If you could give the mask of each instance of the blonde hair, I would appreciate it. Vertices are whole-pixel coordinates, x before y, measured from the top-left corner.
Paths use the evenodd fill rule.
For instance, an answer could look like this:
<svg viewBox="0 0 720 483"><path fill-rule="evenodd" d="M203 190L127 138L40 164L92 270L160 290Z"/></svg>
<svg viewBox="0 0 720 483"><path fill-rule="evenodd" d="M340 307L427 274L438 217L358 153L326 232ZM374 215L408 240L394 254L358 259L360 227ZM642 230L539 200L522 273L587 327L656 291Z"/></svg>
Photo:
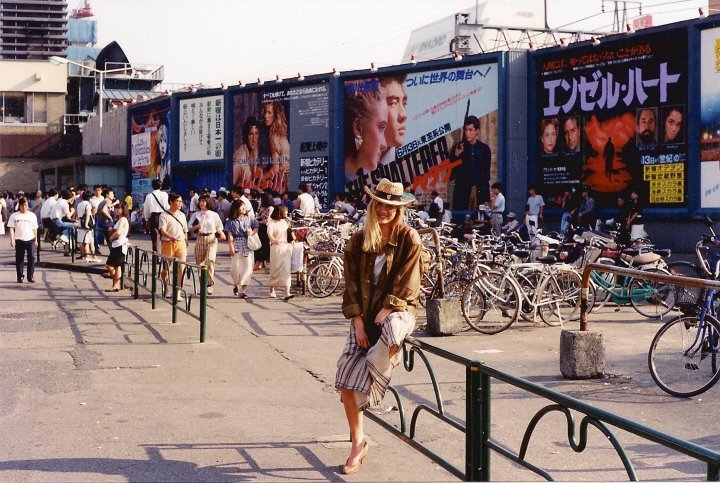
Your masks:
<svg viewBox="0 0 720 483"><path fill-rule="evenodd" d="M362 247L362 251L369 253L379 253L382 247L382 235L375 208L378 203L383 204L373 198L368 205L366 219L363 229L363 233L364 237ZM393 229L402 223L404 218L404 206L398 206L391 224Z"/></svg>

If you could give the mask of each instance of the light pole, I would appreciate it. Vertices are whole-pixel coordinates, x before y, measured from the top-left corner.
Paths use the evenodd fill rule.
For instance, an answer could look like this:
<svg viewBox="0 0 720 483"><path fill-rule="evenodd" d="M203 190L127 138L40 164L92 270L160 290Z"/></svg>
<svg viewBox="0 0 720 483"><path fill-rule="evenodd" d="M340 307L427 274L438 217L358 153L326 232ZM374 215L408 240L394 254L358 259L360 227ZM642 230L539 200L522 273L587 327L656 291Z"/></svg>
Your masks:
<svg viewBox="0 0 720 483"><path fill-rule="evenodd" d="M48 59L51 64L57 66L62 64L65 65L73 65L99 74L99 98L98 105L99 125L100 155L103 151L103 126L104 96L104 76L109 73L126 71L130 70L130 67L102 70L92 67L87 66L81 63L57 56L52 56Z"/></svg>

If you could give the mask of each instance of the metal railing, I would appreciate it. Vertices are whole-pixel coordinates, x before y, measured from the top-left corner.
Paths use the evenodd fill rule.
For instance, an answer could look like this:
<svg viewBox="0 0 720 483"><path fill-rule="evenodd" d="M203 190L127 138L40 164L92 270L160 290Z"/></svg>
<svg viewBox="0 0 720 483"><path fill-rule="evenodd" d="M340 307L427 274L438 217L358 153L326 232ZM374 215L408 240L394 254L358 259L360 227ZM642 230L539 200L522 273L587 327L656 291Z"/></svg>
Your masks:
<svg viewBox="0 0 720 483"><path fill-rule="evenodd" d="M170 304L172 308L172 324L176 323L178 311L200 321L200 331L199 342L204 343L206 334L208 271L208 266L189 263L176 258L163 255L134 246L130 245L126 257L121 282L124 289L126 280L130 285L133 293L133 298L138 299L140 288L151 294L151 309L156 309L158 299ZM194 305L192 300L197 297L199 301L197 313L193 312ZM193 287L191 292L180 283L183 279ZM169 282L170 286L171 293L167 293Z"/></svg>
<svg viewBox="0 0 720 483"><path fill-rule="evenodd" d="M71 263L75 262L77 247L77 228L70 228L70 234L68 247L69 255L71 259ZM36 261L40 263L41 259L42 244L46 235L45 230L51 231L53 228L43 228L42 233L38 229L37 236L37 240ZM53 252L57 249L59 243L64 249L65 247L63 243L58 241L50 242ZM59 237L61 233L56 236Z"/></svg>
<svg viewBox="0 0 720 483"><path fill-rule="evenodd" d="M391 385L388 389L396 398L400 423L399 429L379 415L365 411L367 417L389 431L460 479L468 481L491 481L490 455L493 451L532 472L548 480L553 480L551 473L526 459L528 448L538 423L549 413L559 412L565 415L567 423L567 439L572 450L580 454L588 447L588 425L597 428L613 447L629 479L636 482L637 476L634 467L620 440L614 435L609 425L688 456L705 464L707 480L720 481L720 453L658 431L524 379L505 373L476 360L471 360L407 336L403 345L403 359L405 370L412 372L415 365L415 355L421 358L429 373L435 397L435 407L420 403L414 410L408 427L406 413L398 392ZM493 438L491 434L491 421L492 383L494 379L553 402L538 411L531 419L524 433L519 451L515 453ZM465 468L459 468L423 444L415 437L418 419L423 412L428 414L465 434ZM431 354L465 367L466 393L465 424L450 417L445 411L439 385L426 353ZM576 426L572 411L584 414L579 425L579 441L575 436Z"/></svg>
<svg viewBox="0 0 720 483"><path fill-rule="evenodd" d="M591 263L584 268L581 281L580 294L580 331L588 331L588 304L590 285L590 279L592 271L609 273L622 276L674 285L706 289L720 290L720 281L672 275L665 274L661 273L615 266L606 264Z"/></svg>

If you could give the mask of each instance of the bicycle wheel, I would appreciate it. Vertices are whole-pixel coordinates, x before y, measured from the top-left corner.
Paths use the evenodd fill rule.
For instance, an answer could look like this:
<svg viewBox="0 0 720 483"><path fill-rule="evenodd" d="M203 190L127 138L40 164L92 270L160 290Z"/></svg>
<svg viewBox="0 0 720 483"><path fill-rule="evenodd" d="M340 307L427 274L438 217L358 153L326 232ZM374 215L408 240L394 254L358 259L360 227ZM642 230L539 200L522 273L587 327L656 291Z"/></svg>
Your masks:
<svg viewBox="0 0 720 483"><path fill-rule="evenodd" d="M699 316L682 316L674 318L662 326L653 339L648 354L648 365L652 378L661 389L671 395L679 397L690 397L703 393L715 384L720 377L718 366L718 349L717 342L720 331L720 321L707 314L701 327Z"/></svg>
<svg viewBox="0 0 720 483"><path fill-rule="evenodd" d="M605 302L610 301L610 295L609 291L602 287L612 287L616 280L615 274L607 272L594 272L596 277L596 284L598 285L598 289L596 290L595 301L599 308L601 308ZM605 257L600 257L595 263L608 265L612 266L616 266L615 260Z"/></svg>
<svg viewBox="0 0 720 483"><path fill-rule="evenodd" d="M534 312L534 307L530 301L533 299L533 295L538 288L542 275L540 268L528 268L516 273L515 275L517 282L525 296L521 301L519 314L522 319L528 322L535 323Z"/></svg>
<svg viewBox="0 0 720 483"><path fill-rule="evenodd" d="M703 298L703 289L699 288L683 286L684 285L674 285L675 297L675 305L680 308L689 307L696 307L701 304ZM668 264L668 270L673 275L700 279L705 278L700 268L692 263L685 261L678 261Z"/></svg>
<svg viewBox="0 0 720 483"><path fill-rule="evenodd" d="M461 303L463 316L468 324L477 331L486 334L493 334L501 332L511 325L517 317L519 308L519 295L514 287L504 274L497 272L487 272L474 279L465 289Z"/></svg>
<svg viewBox="0 0 720 483"><path fill-rule="evenodd" d="M542 319L547 325L554 326L558 326L566 322L570 321L573 316L579 316L579 301L581 278L576 272L569 270L562 270L555 273L552 277L548 278L538 290L540 297L538 304L538 311Z"/></svg>
<svg viewBox="0 0 720 483"><path fill-rule="evenodd" d="M674 285L635 278L630 281L628 288L628 292L631 304L636 311L642 315L649 318L659 318L665 315L674 307L675 301L675 292ZM668 273L664 270L654 270L647 270L653 273Z"/></svg>
<svg viewBox="0 0 720 483"><path fill-rule="evenodd" d="M337 266L328 262L324 263L321 262L313 266L309 271L307 277L308 291L313 297L322 298L329 296L336 290L340 282L341 274Z"/></svg>

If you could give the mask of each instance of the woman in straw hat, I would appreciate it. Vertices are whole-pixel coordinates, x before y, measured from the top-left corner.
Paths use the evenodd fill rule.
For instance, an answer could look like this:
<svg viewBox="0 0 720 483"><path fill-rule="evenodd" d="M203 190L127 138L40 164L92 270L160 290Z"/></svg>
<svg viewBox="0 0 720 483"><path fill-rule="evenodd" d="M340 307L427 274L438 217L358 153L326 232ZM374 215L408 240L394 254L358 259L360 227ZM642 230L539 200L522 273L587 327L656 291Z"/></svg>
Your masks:
<svg viewBox="0 0 720 483"><path fill-rule="evenodd" d="M383 178L373 191L364 187L371 198L363 230L353 235L345 248L344 259L346 289L343 296L343 315L351 321L349 335L338 363L335 386L340 392L351 434L351 453L342 469L344 475L357 472L368 451L368 445L364 439L362 411L381 402L389 384L392 370L401 361L399 350L404 338L415 328L415 316L420 285L422 244L417 231L402 223L404 207L409 200L403 197L403 185Z"/></svg>

